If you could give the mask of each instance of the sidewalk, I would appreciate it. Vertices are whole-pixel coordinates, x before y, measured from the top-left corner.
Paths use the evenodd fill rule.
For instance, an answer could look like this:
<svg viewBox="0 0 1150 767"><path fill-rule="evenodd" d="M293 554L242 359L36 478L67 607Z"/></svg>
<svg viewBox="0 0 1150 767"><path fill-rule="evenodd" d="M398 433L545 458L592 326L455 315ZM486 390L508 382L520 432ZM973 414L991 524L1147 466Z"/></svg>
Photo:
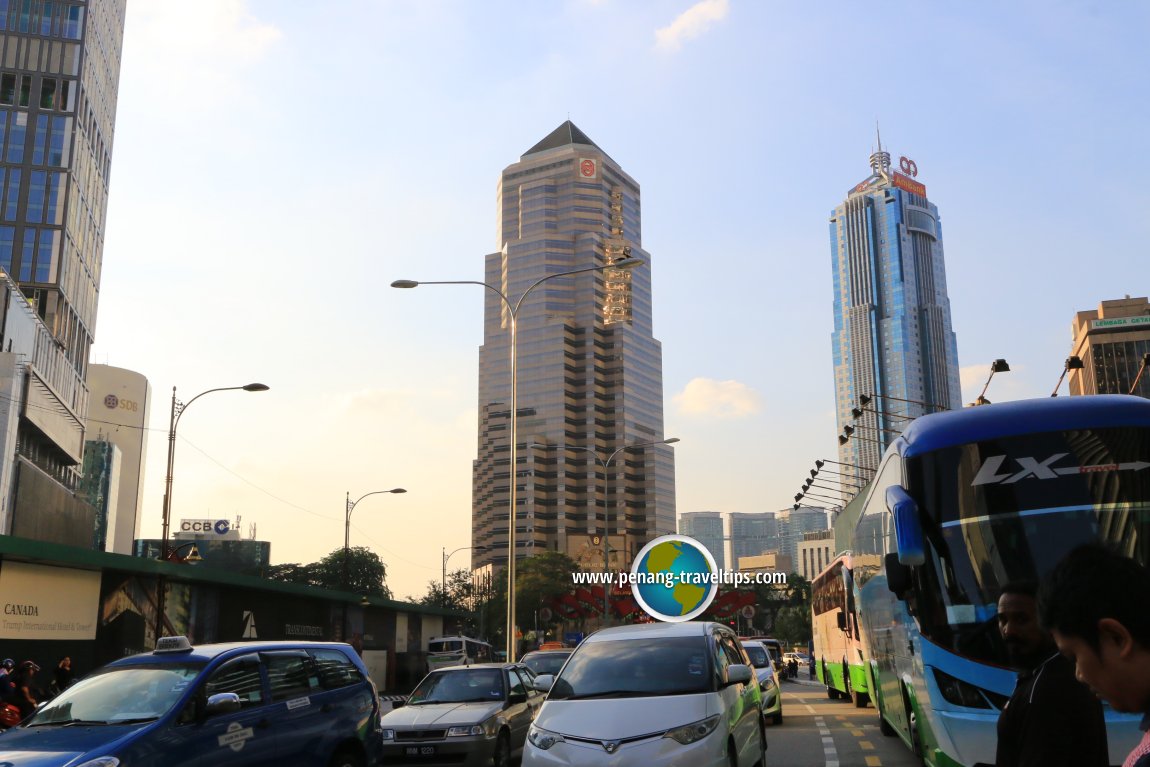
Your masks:
<svg viewBox="0 0 1150 767"><path fill-rule="evenodd" d="M781 681L785 684L797 684L805 686L824 687L817 677L813 679L809 679L806 674L800 673L797 679L784 679Z"/></svg>

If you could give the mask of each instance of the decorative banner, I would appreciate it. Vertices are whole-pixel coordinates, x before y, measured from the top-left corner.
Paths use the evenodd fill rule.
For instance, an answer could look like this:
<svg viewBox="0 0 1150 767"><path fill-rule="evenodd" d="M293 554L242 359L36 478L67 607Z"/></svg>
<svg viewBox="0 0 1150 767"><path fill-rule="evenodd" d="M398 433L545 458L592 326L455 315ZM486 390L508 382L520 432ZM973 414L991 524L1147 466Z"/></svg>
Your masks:
<svg viewBox="0 0 1150 767"><path fill-rule="evenodd" d="M0 567L0 639L47 640L94 640L100 604L100 572L43 566L5 560Z"/></svg>

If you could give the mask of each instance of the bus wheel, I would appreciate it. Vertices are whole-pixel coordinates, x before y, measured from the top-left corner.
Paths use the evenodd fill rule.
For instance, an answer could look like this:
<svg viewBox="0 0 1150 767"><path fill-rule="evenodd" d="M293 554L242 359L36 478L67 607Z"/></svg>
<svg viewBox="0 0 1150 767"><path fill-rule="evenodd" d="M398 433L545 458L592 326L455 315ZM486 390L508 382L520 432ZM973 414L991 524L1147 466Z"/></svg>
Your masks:
<svg viewBox="0 0 1150 767"><path fill-rule="evenodd" d="M878 715L880 732L885 736L889 737L893 737L896 733L894 729L885 718L880 711Z"/></svg>

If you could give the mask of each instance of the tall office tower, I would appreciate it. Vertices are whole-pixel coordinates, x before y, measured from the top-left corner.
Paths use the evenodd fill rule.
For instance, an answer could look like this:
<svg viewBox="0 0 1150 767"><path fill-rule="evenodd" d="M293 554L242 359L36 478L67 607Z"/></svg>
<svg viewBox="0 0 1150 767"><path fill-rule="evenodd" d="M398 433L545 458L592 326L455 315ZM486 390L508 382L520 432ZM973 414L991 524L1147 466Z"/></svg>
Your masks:
<svg viewBox="0 0 1150 767"><path fill-rule="evenodd" d="M1124 394L1131 393L1150 398L1150 349L1150 301L1145 297L1101 301L1097 310L1078 312L1073 323L1073 355L1081 360L1082 368L1068 370L1069 391L1072 395L1116 393Z"/></svg>
<svg viewBox="0 0 1150 767"><path fill-rule="evenodd" d="M726 539L723 516L720 512L709 511L683 513L679 518L678 528L679 534L691 537L698 541L711 552L720 571L726 569L725 543ZM733 556L732 562L737 563L739 558Z"/></svg>
<svg viewBox="0 0 1150 767"><path fill-rule="evenodd" d="M60 513L60 525L84 523L75 506L88 400L85 376L96 317L126 0L59 0L55 2L0 2L0 268L14 281L55 343L56 351L47 349L19 371L27 385L26 419L39 422L17 444L14 456L5 454L2 460L18 462L13 510L16 517ZM14 529L29 530L30 519L16 520Z"/></svg>
<svg viewBox="0 0 1150 767"><path fill-rule="evenodd" d="M916 163L905 157L899 158L900 172L891 168L891 155L881 147L869 157L872 174L849 191L846 200L835 208L830 219L830 241L833 257L834 303L833 351L837 418L840 434L853 430L851 437L840 440L839 462L863 468L862 476L869 477L884 451L913 416L961 406L957 351L947 294L940 221L937 207L927 199L925 186L914 179L918 173ZM855 414L861 394L873 397L861 414Z"/></svg>
<svg viewBox="0 0 1150 767"><path fill-rule="evenodd" d="M736 565L741 557L757 556L769 551L779 551L779 526L774 512L760 512L756 513L732 512L730 516L730 533L732 560Z"/></svg>
<svg viewBox="0 0 1150 767"><path fill-rule="evenodd" d="M801 506L797 509L788 509L777 513L779 536L779 553L789 558L791 562L797 565L800 561L799 545L804 539L806 533L822 531L828 529L828 519L826 510L822 508Z"/></svg>
<svg viewBox="0 0 1150 767"><path fill-rule="evenodd" d="M560 272L606 266L629 255L646 263L632 270L604 269L551 279L526 295L516 314L518 386L515 478L517 485L516 553L520 558L546 549L564 552L590 567L601 566L606 547L612 568L627 566L636 552L651 539L675 530L673 450L665 443L621 451L624 446L664 440L661 345L652 335L651 258L641 247L640 186L582 132L568 120L504 170L498 186L500 250L485 257L485 283L499 289L514 304L537 282ZM484 341L480 351L478 456L473 466L473 545L486 547L474 557L475 567L507 565L510 474L510 310L493 291L486 291Z"/></svg>

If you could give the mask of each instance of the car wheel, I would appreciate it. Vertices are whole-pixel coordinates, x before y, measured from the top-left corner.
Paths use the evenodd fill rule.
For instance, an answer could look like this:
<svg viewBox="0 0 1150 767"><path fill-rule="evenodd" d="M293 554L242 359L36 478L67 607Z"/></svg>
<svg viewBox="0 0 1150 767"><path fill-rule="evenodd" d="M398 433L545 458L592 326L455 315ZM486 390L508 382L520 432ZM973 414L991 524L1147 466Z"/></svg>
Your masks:
<svg viewBox="0 0 1150 767"><path fill-rule="evenodd" d="M511 760L509 737L507 733L504 732L499 735L493 755L492 762L493 767L509 767Z"/></svg>
<svg viewBox="0 0 1150 767"><path fill-rule="evenodd" d="M341 751L336 753L328 763L328 767L364 767L364 761L358 754L348 751Z"/></svg>
<svg viewBox="0 0 1150 767"><path fill-rule="evenodd" d="M766 756L767 746L767 741L765 731L765 726L761 720L759 729L760 733L760 742L759 751L760 757L755 767L767 767L767 760Z"/></svg>

